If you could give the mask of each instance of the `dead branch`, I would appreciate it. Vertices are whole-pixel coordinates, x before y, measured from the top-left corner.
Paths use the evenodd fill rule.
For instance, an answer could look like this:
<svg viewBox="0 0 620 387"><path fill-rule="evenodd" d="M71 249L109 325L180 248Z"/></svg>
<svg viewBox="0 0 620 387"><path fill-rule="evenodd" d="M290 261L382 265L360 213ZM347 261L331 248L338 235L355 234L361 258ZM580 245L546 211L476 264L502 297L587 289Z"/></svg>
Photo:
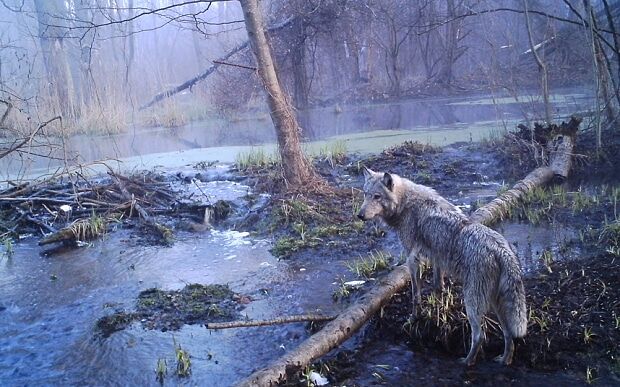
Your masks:
<svg viewBox="0 0 620 387"><path fill-rule="evenodd" d="M336 316L314 315L295 315L291 316L287 316L266 320L245 320L216 323L208 323L206 326L207 329L225 329L243 327L249 327L266 326L291 323L302 322L330 321L336 318Z"/></svg>
<svg viewBox="0 0 620 387"><path fill-rule="evenodd" d="M1 153L0 154L0 159L17 150L18 150L29 142L31 142L38 132L43 128L52 122L58 120L62 120L61 116L57 116L49 120L40 124L30 135L26 137L21 141L15 144L8 149Z"/></svg>
<svg viewBox="0 0 620 387"><path fill-rule="evenodd" d="M171 89L167 90L156 95L148 102L140 106L139 110L144 110L167 98L172 96L192 87L197 83L205 79L214 72L220 65L227 64L226 61L236 54L249 46L249 41L245 41L235 47L223 56L217 60L213 61L213 65L212 65L200 74ZM292 24L295 18L290 18L278 24L268 28L267 31L271 33L282 29ZM245 66L236 65L240 68Z"/></svg>

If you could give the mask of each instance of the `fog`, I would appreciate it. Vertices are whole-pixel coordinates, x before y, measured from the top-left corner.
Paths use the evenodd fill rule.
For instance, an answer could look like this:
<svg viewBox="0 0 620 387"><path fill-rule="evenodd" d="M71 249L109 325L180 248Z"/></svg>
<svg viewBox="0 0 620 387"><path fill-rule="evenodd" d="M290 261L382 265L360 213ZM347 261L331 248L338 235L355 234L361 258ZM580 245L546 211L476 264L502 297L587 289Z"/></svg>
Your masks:
<svg viewBox="0 0 620 387"><path fill-rule="evenodd" d="M338 114L377 104L396 104L413 99L429 103L421 116L437 108L450 118L428 121L429 127L445 121L449 125L469 120L444 109L456 101L441 98L488 98L493 112L478 119L505 128L517 120L558 120L572 113L591 115L595 126L615 121L618 109L620 40L617 33L620 7L615 1L537 0L476 1L464 0L432 1L388 0L338 1L273 0L261 2L268 26L268 34L280 81L298 114L303 138L310 139L332 127L324 136L344 134L337 127L357 125L357 131L420 128L400 121L401 108L382 111L380 120L392 123L373 125L374 116L361 121L354 112L344 125ZM242 11L237 1L93 0L5 0L0 7L0 101L2 108L3 157L26 159L52 155L68 162L67 153L57 153L70 142L79 154L80 137L134 133L129 141L147 137L151 128L176 128L214 138L225 137L226 141L197 142L190 135L179 143L196 142L196 147L227 145L253 145L273 141L264 93L247 40ZM82 158L71 155L72 163L104 157L126 157L132 153L128 142L119 138L129 149L119 153L105 152ZM566 95L578 98L595 97L591 104L567 103ZM30 149L12 149L20 138L27 138ZM405 107L407 117L415 116L419 104ZM332 120L316 119L321 114L334 116Z"/></svg>

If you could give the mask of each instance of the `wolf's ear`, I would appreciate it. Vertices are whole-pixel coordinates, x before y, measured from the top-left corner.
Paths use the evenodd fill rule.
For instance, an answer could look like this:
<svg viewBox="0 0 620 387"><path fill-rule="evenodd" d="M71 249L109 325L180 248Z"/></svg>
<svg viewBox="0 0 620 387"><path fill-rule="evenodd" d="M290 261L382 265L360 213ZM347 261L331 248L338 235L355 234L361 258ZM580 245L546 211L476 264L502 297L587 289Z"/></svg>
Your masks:
<svg viewBox="0 0 620 387"><path fill-rule="evenodd" d="M384 185L391 191L393 191L393 180L392 175L388 173L384 173L382 181L383 185Z"/></svg>
<svg viewBox="0 0 620 387"><path fill-rule="evenodd" d="M365 166L363 166L363 173L366 180L368 180L372 177L375 172Z"/></svg>

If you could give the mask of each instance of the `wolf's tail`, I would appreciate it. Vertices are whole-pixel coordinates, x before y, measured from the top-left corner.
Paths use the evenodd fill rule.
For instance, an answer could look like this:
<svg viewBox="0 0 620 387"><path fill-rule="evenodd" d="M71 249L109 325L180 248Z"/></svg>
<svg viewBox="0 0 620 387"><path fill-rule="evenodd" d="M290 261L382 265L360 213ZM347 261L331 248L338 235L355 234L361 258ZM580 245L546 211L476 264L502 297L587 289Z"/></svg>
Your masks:
<svg viewBox="0 0 620 387"><path fill-rule="evenodd" d="M524 288L518 259L506 242L506 248L502 251L500 259L501 265L501 270L499 282L498 301L498 313L502 314L505 322L513 337L517 338L525 336L527 331L527 311Z"/></svg>

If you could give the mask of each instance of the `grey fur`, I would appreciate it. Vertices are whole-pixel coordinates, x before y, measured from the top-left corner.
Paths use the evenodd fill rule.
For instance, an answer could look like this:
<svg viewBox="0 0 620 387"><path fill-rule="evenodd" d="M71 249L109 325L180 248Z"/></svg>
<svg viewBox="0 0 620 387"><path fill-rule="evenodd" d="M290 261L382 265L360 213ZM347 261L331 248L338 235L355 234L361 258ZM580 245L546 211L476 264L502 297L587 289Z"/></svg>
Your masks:
<svg viewBox="0 0 620 387"><path fill-rule="evenodd" d="M364 201L357 216L364 220L379 218L395 229L407 253L412 285L414 304L419 300L420 281L417 272L421 260L428 260L434 267L462 282L464 302L472 333L470 352L464 360L466 364L473 365L482 342L481 320L490 309L497 314L504 337L504 354L498 359L505 364L511 364L514 350L513 338L524 337L527 329L527 313L520 265L518 259L503 236L484 225L470 222L462 212L431 188L416 184L395 174L378 173L365 168Z"/></svg>

